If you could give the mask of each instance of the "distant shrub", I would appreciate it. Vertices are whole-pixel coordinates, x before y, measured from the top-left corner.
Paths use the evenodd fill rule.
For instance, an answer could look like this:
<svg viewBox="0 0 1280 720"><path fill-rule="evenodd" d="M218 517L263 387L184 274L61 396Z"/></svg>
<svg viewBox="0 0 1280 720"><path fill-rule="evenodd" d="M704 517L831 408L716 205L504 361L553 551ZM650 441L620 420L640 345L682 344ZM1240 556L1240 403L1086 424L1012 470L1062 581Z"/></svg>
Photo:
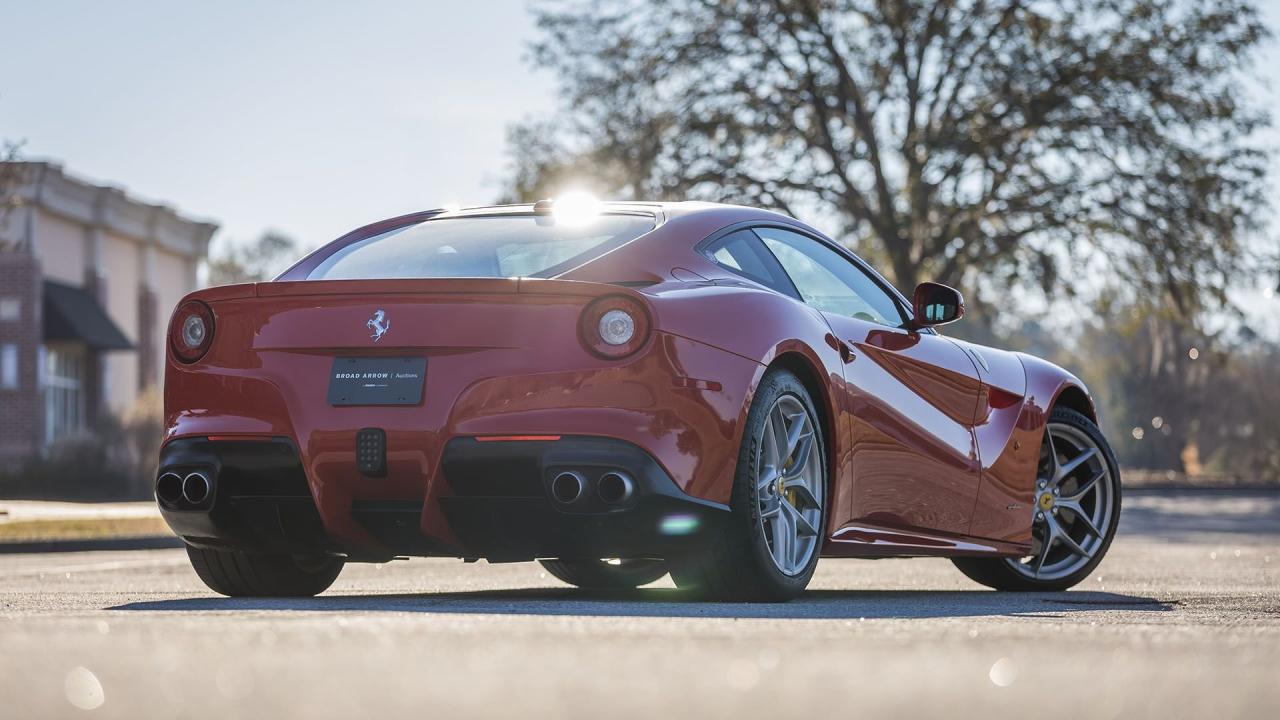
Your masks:
<svg viewBox="0 0 1280 720"><path fill-rule="evenodd" d="M11 499L39 499L84 501L137 500L150 498L163 431L161 396L158 390L152 389L143 393L131 408L120 417L106 416L81 435L56 442L42 453L5 472L0 472L0 497Z"/></svg>

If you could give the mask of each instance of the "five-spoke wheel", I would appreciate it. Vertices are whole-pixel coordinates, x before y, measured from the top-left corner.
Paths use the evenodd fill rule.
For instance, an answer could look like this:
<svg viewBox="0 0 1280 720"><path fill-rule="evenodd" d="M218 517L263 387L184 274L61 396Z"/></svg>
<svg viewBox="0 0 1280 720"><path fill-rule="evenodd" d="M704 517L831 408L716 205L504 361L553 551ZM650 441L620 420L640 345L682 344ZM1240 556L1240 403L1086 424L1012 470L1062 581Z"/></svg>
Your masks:
<svg viewBox="0 0 1280 720"><path fill-rule="evenodd" d="M1102 450L1092 438L1074 425L1053 421L1048 426L1042 448L1037 481L1032 554L1024 558L1006 560L1014 569L1036 580L1052 580L1068 576L1087 564L1105 544L1104 529L1109 526L1114 507L1111 474Z"/></svg>
<svg viewBox="0 0 1280 720"><path fill-rule="evenodd" d="M1073 586L1089 574L1102 558L1114 535L1120 511L1120 484L1115 458L1101 433L1093 422L1078 412L1060 408L1054 410L1047 425L1041 447L1032 511L1032 543L1029 555L1019 558L957 558L954 563L972 579L997 589L1014 590L1060 590Z"/></svg>
<svg viewBox="0 0 1280 720"><path fill-rule="evenodd" d="M671 574L677 585L707 598L726 600L776 601L791 599L804 590L815 568L822 545L826 521L827 467L821 421L807 389L793 373L775 368L766 374L755 391L744 429L730 505L732 512L726 531L691 556L670 559Z"/></svg>
<svg viewBox="0 0 1280 720"><path fill-rule="evenodd" d="M817 429L804 406L796 396L782 395L774 404L764 426L756 472L759 515L773 562L780 571L792 576L802 571L821 544L819 528L822 516L824 483L821 471L822 464L818 456Z"/></svg>

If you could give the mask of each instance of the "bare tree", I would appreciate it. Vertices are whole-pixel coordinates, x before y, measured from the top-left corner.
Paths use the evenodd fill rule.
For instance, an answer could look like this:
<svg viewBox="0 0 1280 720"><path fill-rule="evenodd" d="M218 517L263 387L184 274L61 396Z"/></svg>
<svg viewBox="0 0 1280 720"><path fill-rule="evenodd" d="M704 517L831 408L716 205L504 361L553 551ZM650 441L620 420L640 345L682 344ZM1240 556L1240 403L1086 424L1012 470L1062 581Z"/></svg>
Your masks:
<svg viewBox="0 0 1280 720"><path fill-rule="evenodd" d="M239 244L223 239L223 248L209 259L209 281L211 285L224 285L268 280L300 257L301 251L296 241L280 232L266 231L253 243Z"/></svg>
<svg viewBox="0 0 1280 720"><path fill-rule="evenodd" d="M515 170L509 194L526 200L544 196L573 177L618 195L660 199L723 199L813 213L839 228L847 242L883 265L903 288L927 278L976 289L979 269L989 289L1021 284L1068 292L1116 277L1135 295L1153 295L1187 315L1227 303L1225 289L1261 265L1246 243L1264 209L1267 157L1250 143L1251 133L1270 120L1248 104L1239 76L1267 32L1250 0L1199 2L1174 0L770 0L544 0L533 7L543 37L531 48L534 64L556 71L563 84L564 111L549 122L537 120L511 131ZM1102 268L1090 278L1081 268Z"/></svg>
<svg viewBox="0 0 1280 720"><path fill-rule="evenodd" d="M17 239L6 235L11 229L9 219L21 202L17 194L18 187L23 178L24 166L20 164L22 142L6 141L0 142L0 252L11 250L19 245Z"/></svg>

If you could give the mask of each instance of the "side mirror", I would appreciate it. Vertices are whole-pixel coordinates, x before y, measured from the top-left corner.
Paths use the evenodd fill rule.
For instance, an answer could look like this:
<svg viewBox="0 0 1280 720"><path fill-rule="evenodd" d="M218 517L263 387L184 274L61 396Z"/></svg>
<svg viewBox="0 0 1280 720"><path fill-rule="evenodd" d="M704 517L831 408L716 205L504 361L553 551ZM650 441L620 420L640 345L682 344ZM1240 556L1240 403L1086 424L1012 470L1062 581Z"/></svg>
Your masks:
<svg viewBox="0 0 1280 720"><path fill-rule="evenodd" d="M926 327L946 324L960 319L964 314L965 309L963 297L957 290L942 284L931 282L923 282L916 287L913 299L914 323L915 327Z"/></svg>

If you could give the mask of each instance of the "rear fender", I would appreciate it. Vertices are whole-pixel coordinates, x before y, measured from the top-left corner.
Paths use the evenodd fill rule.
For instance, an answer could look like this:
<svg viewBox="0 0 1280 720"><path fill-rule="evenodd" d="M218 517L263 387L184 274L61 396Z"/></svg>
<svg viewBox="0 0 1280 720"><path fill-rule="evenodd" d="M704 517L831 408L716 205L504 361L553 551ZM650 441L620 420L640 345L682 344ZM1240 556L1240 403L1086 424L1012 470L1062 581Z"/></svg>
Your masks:
<svg viewBox="0 0 1280 720"><path fill-rule="evenodd" d="M731 445L735 453L741 446L747 415L757 387L769 369L782 366L800 376L811 394L825 432L833 509L847 506L847 485L833 480L850 477L849 455L846 439L840 434L842 409L834 400L841 394L832 392L833 383L843 385L843 369L837 341L822 315L812 307L777 294L748 281L720 280L688 282L668 282L641 290L652 300L658 324L666 331L685 337L698 338L699 342L757 363L748 388L744 388ZM717 478L712 496L727 501L732 489L733 473ZM840 516L838 512L830 513L833 521Z"/></svg>

